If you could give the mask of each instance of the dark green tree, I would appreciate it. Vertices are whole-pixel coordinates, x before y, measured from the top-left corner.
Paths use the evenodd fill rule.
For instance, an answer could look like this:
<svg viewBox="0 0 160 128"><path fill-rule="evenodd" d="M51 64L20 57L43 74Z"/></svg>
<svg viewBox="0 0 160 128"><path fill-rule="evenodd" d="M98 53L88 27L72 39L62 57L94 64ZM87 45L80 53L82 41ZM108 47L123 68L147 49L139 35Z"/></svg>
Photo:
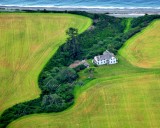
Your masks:
<svg viewBox="0 0 160 128"><path fill-rule="evenodd" d="M70 68L62 68L60 72L57 74L56 78L59 82L60 80L60 83L71 83L78 78L78 76L75 70Z"/></svg>
<svg viewBox="0 0 160 128"><path fill-rule="evenodd" d="M68 52L70 53L68 54L71 59L73 59L78 58L78 57L80 54L80 47L79 43L77 39L78 33L78 29L74 28L69 28L66 32L67 36L68 34L67 42L64 49L67 53Z"/></svg>

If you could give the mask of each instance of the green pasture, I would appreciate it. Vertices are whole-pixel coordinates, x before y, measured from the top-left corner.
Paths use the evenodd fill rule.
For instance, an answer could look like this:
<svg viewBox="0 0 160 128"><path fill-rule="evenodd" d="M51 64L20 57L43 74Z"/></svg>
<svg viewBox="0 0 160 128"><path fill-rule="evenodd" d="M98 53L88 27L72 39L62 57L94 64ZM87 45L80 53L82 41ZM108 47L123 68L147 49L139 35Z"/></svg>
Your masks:
<svg viewBox="0 0 160 128"><path fill-rule="evenodd" d="M119 52L117 56L119 60L119 63L115 65L106 65L98 67L91 66L95 69L93 77L96 78L92 80L85 85L81 87L76 87L75 92L76 99L74 105L68 109L62 112L56 113L50 113L36 114L25 116L12 122L7 128L70 128L160 128L160 71L158 68L159 56L154 54L157 52L158 55L159 49L155 47L159 45L157 37L157 30L160 26L160 20L155 21L150 25L143 31L139 33L130 39ZM137 65L136 61L132 62L129 58L135 55L137 50L133 50L129 49L131 44L135 44L137 49L144 55L146 54L151 58L147 58L149 63L150 59L154 59L157 64L155 70L155 64L147 68L145 66L141 66ZM88 80L88 74L83 70L80 74L80 80ZM152 45L148 45L147 42L146 31L150 37L152 41ZM141 40L137 46L136 38L140 38ZM145 58L143 56L141 61L143 62ZM148 49L149 51L147 52L143 49ZM152 33L156 33L153 36ZM144 43L147 45L142 45Z"/></svg>
<svg viewBox="0 0 160 128"><path fill-rule="evenodd" d="M160 66L160 51L159 53L160 45L160 20L157 20L153 22L146 28L141 32L137 34L132 38L128 40L124 46L120 51L120 52L128 61L134 65L145 68L159 68Z"/></svg>
<svg viewBox="0 0 160 128"><path fill-rule="evenodd" d="M37 98L41 92L38 86L38 76L46 63L51 57L55 52L60 45L65 42L66 38L65 31L70 27L74 27L78 29L80 34L81 33L86 30L92 23L91 19L82 16L67 14L48 14L38 13L34 14L30 13L0 13L0 56L1 54L0 63L0 114L6 109L18 103L26 101Z"/></svg>
<svg viewBox="0 0 160 128"><path fill-rule="evenodd" d="M160 76L156 74L141 74L133 76L131 75L125 77L115 78L113 77L109 79L107 78L103 78L94 80L85 86L90 86L90 88L82 92L76 101L75 105L72 108L60 113L42 114L37 114L23 117L15 121L8 126L10 128L44 128L42 127L51 128L63 128L61 127L70 128L115 128L120 127L126 128L131 127L142 128L160 127L160 111L159 107L160 103L160 98L159 100L160 95L159 91L160 87Z"/></svg>

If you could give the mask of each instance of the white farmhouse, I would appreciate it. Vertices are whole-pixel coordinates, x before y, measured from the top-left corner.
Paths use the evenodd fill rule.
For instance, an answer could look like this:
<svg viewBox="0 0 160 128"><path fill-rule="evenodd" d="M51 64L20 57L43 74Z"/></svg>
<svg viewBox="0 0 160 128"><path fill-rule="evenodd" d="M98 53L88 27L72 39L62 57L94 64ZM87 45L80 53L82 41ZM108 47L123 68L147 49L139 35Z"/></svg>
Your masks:
<svg viewBox="0 0 160 128"><path fill-rule="evenodd" d="M110 53L110 52L106 50L103 54L104 55L95 56L93 60L93 64L94 63L98 65L110 64L114 64L118 63L118 60L113 53Z"/></svg>

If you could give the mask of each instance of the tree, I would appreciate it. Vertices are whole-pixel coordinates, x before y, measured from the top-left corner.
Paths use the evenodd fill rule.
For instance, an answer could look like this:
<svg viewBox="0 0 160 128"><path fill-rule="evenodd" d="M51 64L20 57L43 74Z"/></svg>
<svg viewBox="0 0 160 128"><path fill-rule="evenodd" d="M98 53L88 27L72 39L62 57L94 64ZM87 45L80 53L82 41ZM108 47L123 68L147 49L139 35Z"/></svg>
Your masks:
<svg viewBox="0 0 160 128"><path fill-rule="evenodd" d="M73 59L77 58L80 54L80 47L79 43L77 39L78 31L78 29L74 28L69 28L66 32L67 36L68 34L67 42L64 49L65 52L69 52L69 56L72 60Z"/></svg>
<svg viewBox="0 0 160 128"><path fill-rule="evenodd" d="M48 95L44 95L43 97L41 106L45 107L50 108L54 106L56 107L60 107L63 106L64 102L64 101L59 95L55 94L52 94Z"/></svg>
<svg viewBox="0 0 160 128"><path fill-rule="evenodd" d="M78 29L74 28L69 28L66 32L66 34L70 37L68 39L70 40L76 37L77 37L78 33Z"/></svg>
<svg viewBox="0 0 160 128"><path fill-rule="evenodd" d="M60 85L58 81L52 77L48 77L44 80L43 85L44 83L43 88L43 93L48 93L52 92L52 93L56 91L56 90L59 86Z"/></svg>
<svg viewBox="0 0 160 128"><path fill-rule="evenodd" d="M57 74L57 78L55 78L59 81L61 82L59 83L71 83L78 78L78 76L75 70L70 68L65 68L61 69L61 71Z"/></svg>

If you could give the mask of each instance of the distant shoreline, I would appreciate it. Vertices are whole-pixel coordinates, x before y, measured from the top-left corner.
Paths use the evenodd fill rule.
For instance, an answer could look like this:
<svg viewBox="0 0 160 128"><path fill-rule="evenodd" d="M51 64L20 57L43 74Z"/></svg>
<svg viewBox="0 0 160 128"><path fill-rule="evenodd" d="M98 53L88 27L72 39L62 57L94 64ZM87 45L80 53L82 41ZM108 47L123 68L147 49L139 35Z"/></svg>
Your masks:
<svg viewBox="0 0 160 128"><path fill-rule="evenodd" d="M112 16L119 17L137 17L142 16L146 14L151 15L160 15L160 8L130 8L108 7L109 8L101 7L102 8L95 7L91 8L93 7L64 7L66 6L62 7L47 7L43 6L45 7L38 6L40 7L36 6L30 6L32 7L23 6L25 7L21 6L0 6L0 11L13 11L11 12L15 11L20 10L18 11L28 10L32 10L34 11L39 10L56 11L84 11L92 13L107 13Z"/></svg>

